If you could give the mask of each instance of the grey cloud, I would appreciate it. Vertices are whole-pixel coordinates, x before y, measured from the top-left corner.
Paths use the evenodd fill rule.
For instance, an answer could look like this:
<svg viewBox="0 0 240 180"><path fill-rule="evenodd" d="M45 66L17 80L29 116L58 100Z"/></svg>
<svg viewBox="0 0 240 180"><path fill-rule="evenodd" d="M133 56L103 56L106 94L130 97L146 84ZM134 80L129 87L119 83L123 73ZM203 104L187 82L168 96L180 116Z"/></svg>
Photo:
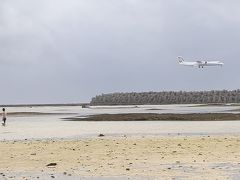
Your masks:
<svg viewBox="0 0 240 180"><path fill-rule="evenodd" d="M50 1L46 0L15 0L11 1L2 0L0 7L0 79L4 96L0 96L0 104L7 103L45 103L89 101L91 97L100 93L128 91L192 90L207 89L239 89L238 70L240 63L238 59L240 43L239 29L240 14L238 10L240 2L236 0L231 1L221 0L217 1L213 0L175 0L171 1L161 0L124 0L120 1L110 0L54 0ZM191 60L202 58L222 59L226 64L224 68L211 68L203 70L181 67L176 62L176 58L179 54Z"/></svg>

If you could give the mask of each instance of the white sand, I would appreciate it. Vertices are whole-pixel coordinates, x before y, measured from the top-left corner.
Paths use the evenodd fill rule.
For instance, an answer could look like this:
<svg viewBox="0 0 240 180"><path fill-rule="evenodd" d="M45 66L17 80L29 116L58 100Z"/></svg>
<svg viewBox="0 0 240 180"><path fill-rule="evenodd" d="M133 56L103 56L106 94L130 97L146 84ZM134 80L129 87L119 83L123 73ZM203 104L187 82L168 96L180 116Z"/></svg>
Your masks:
<svg viewBox="0 0 240 180"><path fill-rule="evenodd" d="M240 136L187 137L165 137L119 138L96 138L81 140L43 141L10 141L0 142L1 155L0 162L0 171L3 172L16 172L34 172L32 177L39 172L51 174L52 172L56 176L65 172L74 176L85 177L98 177L105 176L116 177L120 176L125 177L150 177L154 179L168 179L182 177L185 179L223 179L239 177L240 165ZM57 163L56 167L50 168L45 166L50 163Z"/></svg>

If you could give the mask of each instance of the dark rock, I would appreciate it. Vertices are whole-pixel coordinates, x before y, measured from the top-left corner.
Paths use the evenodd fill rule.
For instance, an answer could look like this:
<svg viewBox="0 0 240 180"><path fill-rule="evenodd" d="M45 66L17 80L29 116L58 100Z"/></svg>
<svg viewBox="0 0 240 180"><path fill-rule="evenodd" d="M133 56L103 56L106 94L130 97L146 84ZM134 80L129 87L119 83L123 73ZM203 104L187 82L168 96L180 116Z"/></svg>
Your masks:
<svg viewBox="0 0 240 180"><path fill-rule="evenodd" d="M57 163L50 163L45 166L49 167L52 167L57 165Z"/></svg>
<svg viewBox="0 0 240 180"><path fill-rule="evenodd" d="M102 134L99 134L98 137L104 137L106 135Z"/></svg>

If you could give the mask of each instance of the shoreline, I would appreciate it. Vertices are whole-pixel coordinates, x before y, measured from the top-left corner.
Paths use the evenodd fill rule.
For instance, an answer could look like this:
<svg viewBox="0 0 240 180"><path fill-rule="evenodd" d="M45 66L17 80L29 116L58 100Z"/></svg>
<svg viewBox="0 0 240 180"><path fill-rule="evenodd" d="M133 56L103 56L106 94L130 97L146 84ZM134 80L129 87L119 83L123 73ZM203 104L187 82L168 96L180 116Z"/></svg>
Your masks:
<svg viewBox="0 0 240 180"><path fill-rule="evenodd" d="M59 115L77 115L77 113L58 113L60 112L56 113L54 113L50 112L52 113L38 112L9 112L7 113L8 117L9 117L24 116L22 117L35 116L44 116Z"/></svg>

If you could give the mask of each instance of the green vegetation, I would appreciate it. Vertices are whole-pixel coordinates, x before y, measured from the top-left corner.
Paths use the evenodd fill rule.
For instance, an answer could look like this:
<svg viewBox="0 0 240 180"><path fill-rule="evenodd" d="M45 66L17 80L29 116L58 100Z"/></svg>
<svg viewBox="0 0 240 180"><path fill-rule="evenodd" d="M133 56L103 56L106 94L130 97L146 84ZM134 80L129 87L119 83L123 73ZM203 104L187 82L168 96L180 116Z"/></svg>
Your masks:
<svg viewBox="0 0 240 180"><path fill-rule="evenodd" d="M224 113L202 113L182 114L165 114L145 113L131 113L129 114L109 114L93 115L85 118L81 117L65 118L63 119L70 121L221 121L230 120L228 121L235 120L240 120L240 114Z"/></svg>
<svg viewBox="0 0 240 180"><path fill-rule="evenodd" d="M134 92L130 93L119 93L105 94L99 95L93 98L90 104L93 105L140 105L149 104L153 105L162 104L213 104L240 103L240 90L226 91L228 90L216 91L212 90L214 91L193 91L189 92L181 91L175 92L177 91L159 92L146 92L138 93Z"/></svg>

